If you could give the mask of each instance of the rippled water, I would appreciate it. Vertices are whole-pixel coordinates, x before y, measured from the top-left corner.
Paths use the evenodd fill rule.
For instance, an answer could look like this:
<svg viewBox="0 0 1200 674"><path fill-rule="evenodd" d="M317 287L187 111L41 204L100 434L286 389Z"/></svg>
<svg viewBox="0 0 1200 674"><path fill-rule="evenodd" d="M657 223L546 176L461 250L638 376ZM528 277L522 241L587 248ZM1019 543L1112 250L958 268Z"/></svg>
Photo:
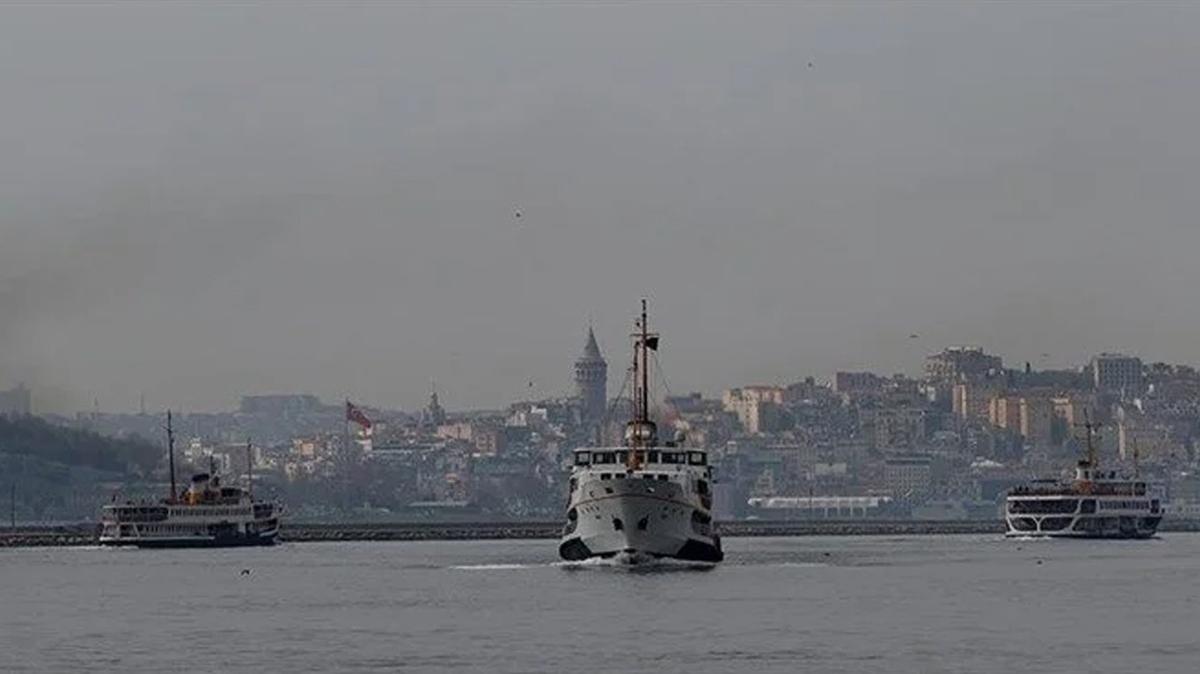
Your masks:
<svg viewBox="0 0 1200 674"><path fill-rule="evenodd" d="M554 541L295 544L255 550L163 551L88 549L0 549L0 671L172 671L657 672L1193 672L1200 669L1200 535L1168 534L1157 540L1134 542L1008 541L992 536L728 539L726 564L710 570L671 564L632 570L602 565L565 566L556 562Z"/></svg>

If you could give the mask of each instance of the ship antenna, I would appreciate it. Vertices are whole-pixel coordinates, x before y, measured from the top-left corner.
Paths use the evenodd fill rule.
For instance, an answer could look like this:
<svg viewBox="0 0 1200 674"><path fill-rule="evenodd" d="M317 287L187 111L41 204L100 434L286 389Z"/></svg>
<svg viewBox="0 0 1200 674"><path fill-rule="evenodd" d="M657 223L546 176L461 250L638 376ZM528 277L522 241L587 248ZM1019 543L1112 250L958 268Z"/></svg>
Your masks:
<svg viewBox="0 0 1200 674"><path fill-rule="evenodd" d="M636 333L633 336L634 345L632 367L631 388L633 400L633 415L635 424L639 419L641 407L640 374L640 365L639 361L640 347L638 343L638 337ZM631 439L636 447L637 440L635 436ZM639 327L635 319L635 329Z"/></svg>
<svg viewBox="0 0 1200 674"><path fill-rule="evenodd" d="M640 343L642 360L641 383L641 408L639 421L644 422L649 421L648 390L648 372L649 368L648 357L648 335L647 301L643 297L641 320L642 335Z"/></svg>
<svg viewBox="0 0 1200 674"><path fill-rule="evenodd" d="M1090 467L1094 470L1097 468L1097 455L1094 440L1096 425L1090 421L1089 416L1086 423L1087 435L1087 443L1088 459Z"/></svg>
<svg viewBox="0 0 1200 674"><path fill-rule="evenodd" d="M246 447L247 471L247 494L252 500L253 496L253 473L252 444L250 439L248 437Z"/></svg>
<svg viewBox="0 0 1200 674"><path fill-rule="evenodd" d="M1091 421L1088 411L1085 408L1084 412L1085 422L1082 424L1076 424L1076 426L1086 429L1086 437L1087 461L1090 468L1095 469L1097 462L1096 450L1094 444L1094 434L1099 425Z"/></svg>
<svg viewBox="0 0 1200 674"><path fill-rule="evenodd" d="M168 502L174 504L176 497L176 481L174 455L174 435L172 423L172 413L168 409L167 414L166 434L167 432L169 459L170 483L170 492Z"/></svg>
<svg viewBox="0 0 1200 674"><path fill-rule="evenodd" d="M627 437L630 447L627 463L627 469L633 471L640 467L643 457L639 451L654 445L655 441L654 425L649 419L649 352L658 348L658 336L648 331L648 321L647 300L643 298L640 320L634 325L637 329L632 336L634 341L633 376L634 408L634 418L627 426Z"/></svg>

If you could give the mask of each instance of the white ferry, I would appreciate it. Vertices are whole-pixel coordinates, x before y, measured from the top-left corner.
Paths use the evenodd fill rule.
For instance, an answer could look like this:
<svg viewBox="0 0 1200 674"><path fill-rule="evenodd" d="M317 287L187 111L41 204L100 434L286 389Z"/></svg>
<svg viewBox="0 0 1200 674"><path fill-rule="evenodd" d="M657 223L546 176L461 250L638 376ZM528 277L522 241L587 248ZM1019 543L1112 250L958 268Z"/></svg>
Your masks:
<svg viewBox="0 0 1200 674"><path fill-rule="evenodd" d="M127 503L105 505L102 510L102 525L99 543L110 546L167 547L219 547L273 545L279 529L280 506L272 502L254 500L251 491L223 485L219 477L210 472L194 475L188 488L177 497L174 473L173 436L168 412L168 437L171 477L171 496L160 503Z"/></svg>
<svg viewBox="0 0 1200 674"><path fill-rule="evenodd" d="M624 447L581 447L574 452L567 517L559 548L561 558L572 561L601 557L634 563L656 557L714 563L723 560L720 538L712 520L712 472L705 450L680 447L675 443L658 444L656 425L649 418L648 351L657 350L659 335L648 333L645 300L634 341L635 353L633 369L635 418L626 424Z"/></svg>
<svg viewBox="0 0 1200 674"><path fill-rule="evenodd" d="M1069 481L1037 480L1011 490L1006 499L1007 537L1145 538L1154 537L1163 515L1161 490L1134 475L1132 478L1119 476L1115 471L1100 471L1092 439L1094 427L1090 422L1085 425L1088 431L1088 458L1079 461L1074 479Z"/></svg>

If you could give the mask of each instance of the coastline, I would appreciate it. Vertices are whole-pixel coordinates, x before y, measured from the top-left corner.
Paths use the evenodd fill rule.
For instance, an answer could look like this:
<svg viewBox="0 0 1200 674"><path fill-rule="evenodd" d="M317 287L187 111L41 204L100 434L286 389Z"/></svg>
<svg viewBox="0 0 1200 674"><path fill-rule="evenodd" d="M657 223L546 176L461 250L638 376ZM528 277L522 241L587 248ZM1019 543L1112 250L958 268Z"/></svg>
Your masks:
<svg viewBox="0 0 1200 674"><path fill-rule="evenodd" d="M557 539L562 526L560 522L534 521L487 522L308 523L283 524L279 538L280 543L326 542L532 539ZM955 520L951 521L917 520L741 520L718 523L722 537L889 536L986 534L1004 534L1005 526L1001 520ZM73 547L97 545L97 526L88 524L67 526L21 526L14 530L0 530L0 547ZM1200 520L1163 520L1159 533L1200 532Z"/></svg>

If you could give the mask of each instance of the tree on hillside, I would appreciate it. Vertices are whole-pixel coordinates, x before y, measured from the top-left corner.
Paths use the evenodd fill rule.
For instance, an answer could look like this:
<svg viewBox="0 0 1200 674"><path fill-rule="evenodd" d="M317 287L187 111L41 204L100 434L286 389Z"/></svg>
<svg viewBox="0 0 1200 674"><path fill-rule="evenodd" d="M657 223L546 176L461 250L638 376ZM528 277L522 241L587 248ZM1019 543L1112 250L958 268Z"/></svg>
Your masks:
<svg viewBox="0 0 1200 674"><path fill-rule="evenodd" d="M52 424L34 416L8 417L0 415L0 453L37 457L42 460L112 472L148 475L159 463L163 454L163 449L141 437L113 438L89 431Z"/></svg>

